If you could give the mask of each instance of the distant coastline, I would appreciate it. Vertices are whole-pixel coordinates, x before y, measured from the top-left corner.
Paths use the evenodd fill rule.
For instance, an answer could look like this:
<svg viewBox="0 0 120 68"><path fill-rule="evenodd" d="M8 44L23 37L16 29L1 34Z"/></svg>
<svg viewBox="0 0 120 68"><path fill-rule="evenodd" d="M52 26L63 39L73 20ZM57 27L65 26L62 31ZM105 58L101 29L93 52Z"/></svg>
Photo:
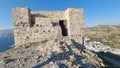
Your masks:
<svg viewBox="0 0 120 68"><path fill-rule="evenodd" d="M13 29L2 29L4 30L0 30L0 52L3 51L10 49L11 47L14 43L14 34Z"/></svg>

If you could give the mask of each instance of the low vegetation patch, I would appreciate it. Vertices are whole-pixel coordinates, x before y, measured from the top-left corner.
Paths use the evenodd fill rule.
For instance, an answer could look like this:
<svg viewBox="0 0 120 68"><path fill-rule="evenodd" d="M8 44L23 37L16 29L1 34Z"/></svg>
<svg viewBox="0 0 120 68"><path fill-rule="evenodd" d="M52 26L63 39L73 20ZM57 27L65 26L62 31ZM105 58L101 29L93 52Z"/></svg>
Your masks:
<svg viewBox="0 0 120 68"><path fill-rule="evenodd" d="M120 27L118 26L104 26L104 27L104 28L99 28L102 27L103 27L103 26L99 26L99 27L96 27L91 29L87 29L86 34L91 40L92 41L98 41L104 44L112 47L113 48L120 48L120 31L119 33ZM105 30L107 31L104 31Z"/></svg>
<svg viewBox="0 0 120 68"><path fill-rule="evenodd" d="M18 45L14 48L17 49L24 48L28 48L32 46L36 47L37 46L38 46L47 42L49 40L42 40L44 41L36 42L32 42L22 45Z"/></svg>

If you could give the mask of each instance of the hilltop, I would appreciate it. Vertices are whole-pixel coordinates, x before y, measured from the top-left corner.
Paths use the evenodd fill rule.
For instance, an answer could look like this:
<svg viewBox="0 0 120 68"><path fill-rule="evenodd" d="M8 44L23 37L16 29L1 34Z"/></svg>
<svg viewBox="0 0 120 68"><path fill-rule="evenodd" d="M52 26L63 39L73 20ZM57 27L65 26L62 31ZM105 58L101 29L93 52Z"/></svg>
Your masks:
<svg viewBox="0 0 120 68"><path fill-rule="evenodd" d="M102 59L101 59L95 54L88 50L81 44L80 44L72 39L66 40L61 40L55 39L57 40L53 40L38 42L30 43L23 46L16 47L12 49L5 52L0 53L0 68L17 68L15 67L22 68L85 68L100 67L104 66Z"/></svg>
<svg viewBox="0 0 120 68"><path fill-rule="evenodd" d="M108 45L112 47L113 48L120 48L120 25L100 25L90 28L86 28L85 31L86 36L88 36L91 40L92 41L98 41L106 45Z"/></svg>

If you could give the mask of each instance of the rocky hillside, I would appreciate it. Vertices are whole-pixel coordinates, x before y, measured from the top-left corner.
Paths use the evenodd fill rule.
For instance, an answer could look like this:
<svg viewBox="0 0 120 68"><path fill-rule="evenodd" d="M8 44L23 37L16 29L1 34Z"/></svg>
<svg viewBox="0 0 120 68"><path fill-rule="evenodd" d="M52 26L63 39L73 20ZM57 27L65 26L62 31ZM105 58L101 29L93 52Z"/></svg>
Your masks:
<svg viewBox="0 0 120 68"><path fill-rule="evenodd" d="M5 52L1 53L0 54L0 68L95 68L104 66L104 65L101 59L97 57L97 55L88 50L81 44L80 44L74 40L73 39L69 40L71 39L63 40L59 40L55 39L57 40L49 40L49 41L47 40L39 42L29 43L23 46L19 46Z"/></svg>
<svg viewBox="0 0 120 68"><path fill-rule="evenodd" d="M85 29L85 30L86 37L87 35L90 39L91 37L91 41L98 41L105 44L106 45L108 45L114 48L120 48L120 25L98 25L98 26L90 28Z"/></svg>

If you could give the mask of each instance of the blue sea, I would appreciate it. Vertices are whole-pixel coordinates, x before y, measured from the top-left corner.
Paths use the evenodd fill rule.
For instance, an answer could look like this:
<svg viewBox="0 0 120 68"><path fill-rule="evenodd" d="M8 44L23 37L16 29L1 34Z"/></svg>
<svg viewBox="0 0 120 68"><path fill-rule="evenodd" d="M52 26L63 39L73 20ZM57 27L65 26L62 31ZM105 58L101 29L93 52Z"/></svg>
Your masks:
<svg viewBox="0 0 120 68"><path fill-rule="evenodd" d="M12 36L8 36L4 37L0 37L0 52L5 51L11 48L12 45L13 47L14 43L14 37Z"/></svg>

